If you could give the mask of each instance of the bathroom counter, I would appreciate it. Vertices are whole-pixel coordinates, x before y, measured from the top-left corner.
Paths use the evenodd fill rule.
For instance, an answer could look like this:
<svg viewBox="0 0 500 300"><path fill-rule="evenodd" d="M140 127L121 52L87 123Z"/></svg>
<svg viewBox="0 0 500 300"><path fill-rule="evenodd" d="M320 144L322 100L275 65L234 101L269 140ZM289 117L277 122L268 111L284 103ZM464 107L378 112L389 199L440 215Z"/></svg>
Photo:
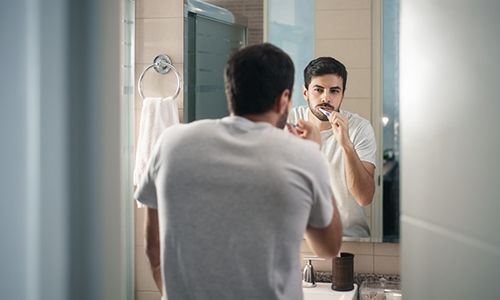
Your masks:
<svg viewBox="0 0 500 300"><path fill-rule="evenodd" d="M357 283L359 287L360 285L361 287L362 282L368 280L374 280L378 279L383 278L390 281L400 281L400 276L397 274L387 274L365 273L354 273L354 283ZM332 273L328 272L316 271L315 274L316 282L331 283Z"/></svg>
<svg viewBox="0 0 500 300"><path fill-rule="evenodd" d="M350 291L345 291L343 292L339 291L335 291L331 289L331 283L323 283L319 282L321 283L317 283L317 286L313 288L303 288L304 294L304 300L353 300L357 299L357 294L358 288L357 284L354 284L354 289Z"/></svg>

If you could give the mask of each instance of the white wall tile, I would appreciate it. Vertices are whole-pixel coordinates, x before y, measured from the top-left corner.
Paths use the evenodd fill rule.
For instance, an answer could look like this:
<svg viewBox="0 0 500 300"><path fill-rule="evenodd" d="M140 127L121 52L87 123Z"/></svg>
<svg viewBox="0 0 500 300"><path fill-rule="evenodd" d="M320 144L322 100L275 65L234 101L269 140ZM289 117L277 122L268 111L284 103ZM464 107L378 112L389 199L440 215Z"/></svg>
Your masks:
<svg viewBox="0 0 500 300"><path fill-rule="evenodd" d="M347 69L348 73L347 86L346 85L345 97L354 98L371 98L371 88L372 84L371 79L371 69L354 69L348 67Z"/></svg>
<svg viewBox="0 0 500 300"><path fill-rule="evenodd" d="M347 0L349 1L343 0L316 0L316 9L318 10L331 9L329 10L346 9L368 9L371 7L370 4L370 0Z"/></svg>
<svg viewBox="0 0 500 300"><path fill-rule="evenodd" d="M135 0L136 6L136 19L153 18L178 17L183 17L183 0Z"/></svg>
<svg viewBox="0 0 500 300"><path fill-rule="evenodd" d="M369 98L344 98L341 108L351 112L355 113L368 120L371 121L371 99Z"/></svg>
<svg viewBox="0 0 500 300"><path fill-rule="evenodd" d="M309 246L307 242L304 237L301 243L301 253L312 253L312 251Z"/></svg>
<svg viewBox="0 0 500 300"><path fill-rule="evenodd" d="M399 274L400 266L400 257L398 256L381 256L375 255L374 258L374 273L381 274Z"/></svg>
<svg viewBox="0 0 500 300"><path fill-rule="evenodd" d="M315 271L327 272L331 272L332 268L332 260L330 259L326 259L324 260L318 261L314 261L312 262L315 269Z"/></svg>
<svg viewBox="0 0 500 300"><path fill-rule="evenodd" d="M362 39L371 38L371 14L370 10L348 10L344 11L326 10L316 11L316 39Z"/></svg>
<svg viewBox="0 0 500 300"><path fill-rule="evenodd" d="M341 252L347 252L352 253L356 255L361 254L368 255L372 255L373 253L373 244L371 243L357 242L342 242Z"/></svg>
<svg viewBox="0 0 500 300"><path fill-rule="evenodd" d="M373 273L374 269L373 268L374 259L373 255L355 255L354 258L354 272L357 273Z"/></svg>
<svg viewBox="0 0 500 300"><path fill-rule="evenodd" d="M145 253L144 247L140 247L136 246L135 249L135 287L136 291L158 291L158 288L157 288L153 278L149 262Z"/></svg>
<svg viewBox="0 0 500 300"><path fill-rule="evenodd" d="M135 208L134 210L135 212L135 219L134 223L135 233L135 246L140 246L142 249L145 245L145 223L144 225L145 218L144 213L145 215L145 209L144 207L140 208L138 208L136 204L134 204Z"/></svg>
<svg viewBox="0 0 500 300"><path fill-rule="evenodd" d="M347 68L371 68L371 39L326 39L324 40L316 40L315 51L315 57L326 56L330 56L335 58L342 62Z"/></svg>
<svg viewBox="0 0 500 300"><path fill-rule="evenodd" d="M374 273L374 256L372 255L355 254L354 259L354 272L359 273ZM313 261L312 263L316 271L327 272L332 272L332 259L327 259L325 260L317 261ZM306 261L302 260L301 266L302 268L305 266L305 262ZM395 273L390 273L393 274Z"/></svg>
<svg viewBox="0 0 500 300"><path fill-rule="evenodd" d="M400 250L400 245L397 243L374 243L374 255L395 256L399 256Z"/></svg>
<svg viewBox="0 0 500 300"><path fill-rule="evenodd" d="M135 52L136 63L145 64L151 64L156 56L160 54L167 54L175 64L183 63L183 22L183 18L163 18L159 19L136 19L136 54Z"/></svg>
<svg viewBox="0 0 500 300"><path fill-rule="evenodd" d="M161 295L160 292L141 291L137 291L136 294L135 300L159 300L161 299Z"/></svg>

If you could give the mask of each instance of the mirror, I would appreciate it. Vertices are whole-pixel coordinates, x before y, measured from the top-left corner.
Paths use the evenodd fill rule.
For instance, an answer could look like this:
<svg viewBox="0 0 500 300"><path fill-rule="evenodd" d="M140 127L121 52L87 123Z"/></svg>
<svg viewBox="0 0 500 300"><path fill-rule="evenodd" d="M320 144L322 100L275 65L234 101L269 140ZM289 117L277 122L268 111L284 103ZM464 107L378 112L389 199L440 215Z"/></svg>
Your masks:
<svg viewBox="0 0 500 300"><path fill-rule="evenodd" d="M227 114L222 75L225 59L233 51L242 46L268 41L280 47L290 54L295 64L296 72L293 100L294 106L306 105L302 92L304 67L314 58L320 56L333 56L345 64L349 73L342 109L355 113L370 121L374 128L377 141L377 154L375 176L376 191L373 202L362 208L370 232L368 236L362 235L343 236L345 241L384 242L399 242L399 180L398 171L399 149L397 84L398 72L398 1L358 1L354 3L334 1L246 0L207 0L203 2L217 6L213 15L196 13L196 9L189 10L188 6L198 1L186 1L184 48L185 53L184 74L185 79L184 94L184 121L188 122L205 117L221 117ZM207 105L206 99L218 100ZM205 104L195 100L203 97ZM218 21L217 8L222 16ZM218 55L209 57L210 52ZM213 66L217 60L219 67Z"/></svg>

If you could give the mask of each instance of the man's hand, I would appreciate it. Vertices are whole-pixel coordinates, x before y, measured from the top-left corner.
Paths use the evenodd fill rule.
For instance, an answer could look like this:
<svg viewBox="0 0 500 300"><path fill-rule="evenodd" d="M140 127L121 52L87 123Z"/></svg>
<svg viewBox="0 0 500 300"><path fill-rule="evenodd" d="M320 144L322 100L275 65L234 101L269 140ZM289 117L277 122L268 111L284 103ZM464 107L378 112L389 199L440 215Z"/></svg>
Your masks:
<svg viewBox="0 0 500 300"><path fill-rule="evenodd" d="M339 114L341 113L334 110L329 118L329 121L332 127L333 133L334 131L334 136L337 141L342 148L352 147L352 143L350 139L348 130L349 128L348 118Z"/></svg>
<svg viewBox="0 0 500 300"><path fill-rule="evenodd" d="M297 125L287 124L287 128L289 132L304 139L310 140L317 143L317 144L321 146L321 137L319 129L310 122L300 119L299 119Z"/></svg>

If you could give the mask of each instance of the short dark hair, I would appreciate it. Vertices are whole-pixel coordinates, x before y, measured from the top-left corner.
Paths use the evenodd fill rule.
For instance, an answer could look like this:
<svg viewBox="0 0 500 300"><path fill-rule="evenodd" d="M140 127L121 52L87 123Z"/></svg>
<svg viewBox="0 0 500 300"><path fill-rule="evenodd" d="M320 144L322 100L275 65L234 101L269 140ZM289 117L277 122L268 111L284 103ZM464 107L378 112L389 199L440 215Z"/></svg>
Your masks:
<svg viewBox="0 0 500 300"><path fill-rule="evenodd" d="M335 74L343 79L343 91L345 91L347 80L347 71L345 66L339 61L334 58L330 57L319 57L309 62L309 63L304 70L304 84L306 89L308 88L310 83L311 83L312 77L325 75L330 74Z"/></svg>
<svg viewBox="0 0 500 300"><path fill-rule="evenodd" d="M264 43L246 47L238 51L232 55L226 65L224 73L225 81L225 91L228 103L229 111L236 115L257 114L264 113L271 110L275 103L276 99L285 89L289 89L291 94L294 82L294 66L290 57L281 49L269 43Z"/></svg>

